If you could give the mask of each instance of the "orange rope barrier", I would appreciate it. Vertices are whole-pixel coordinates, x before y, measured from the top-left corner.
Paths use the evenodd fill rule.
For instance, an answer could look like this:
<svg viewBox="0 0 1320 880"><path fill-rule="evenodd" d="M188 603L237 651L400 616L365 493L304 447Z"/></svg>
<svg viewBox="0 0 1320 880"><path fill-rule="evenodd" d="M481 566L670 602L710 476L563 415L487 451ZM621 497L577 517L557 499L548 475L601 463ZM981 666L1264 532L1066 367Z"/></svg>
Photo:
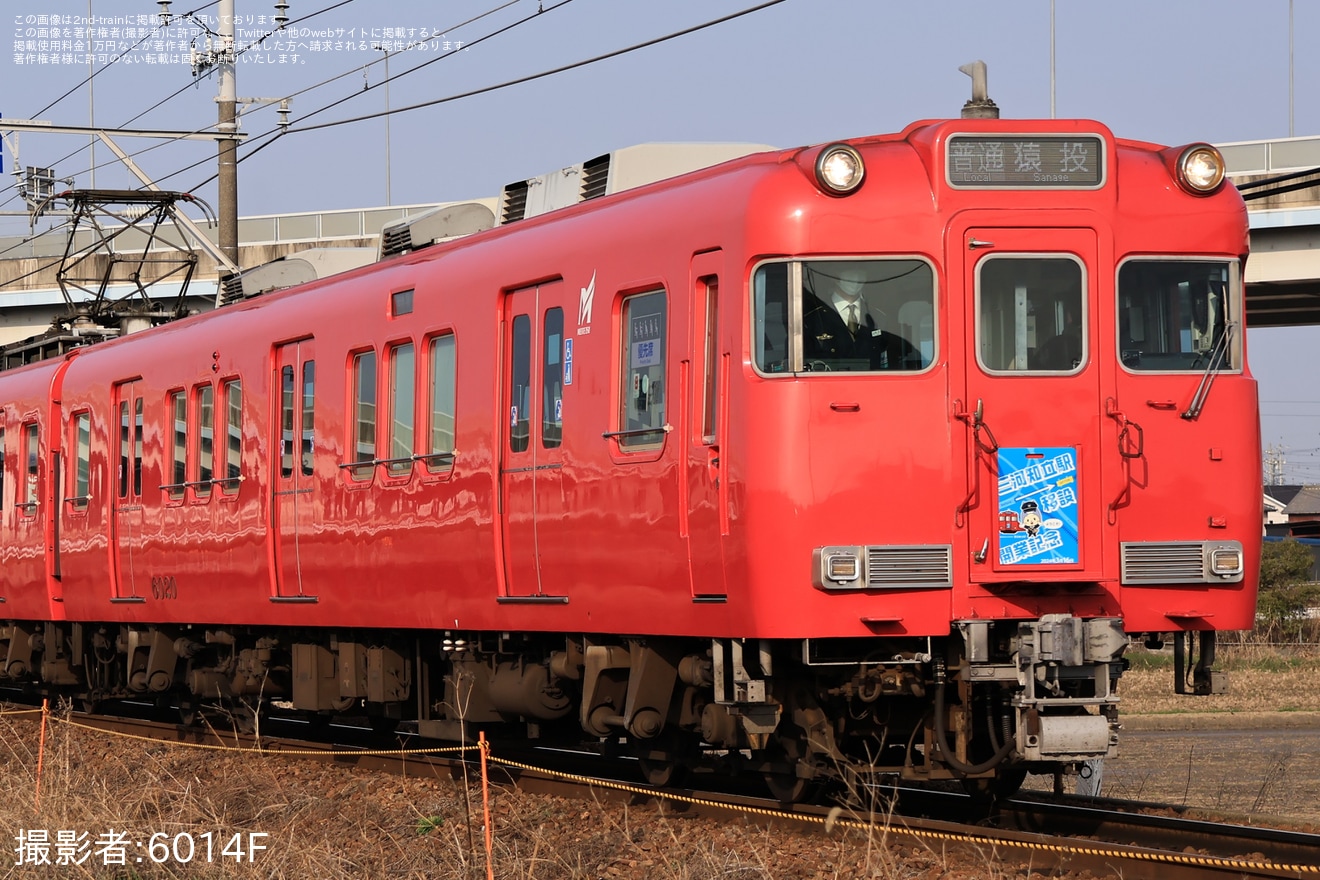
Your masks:
<svg viewBox="0 0 1320 880"><path fill-rule="evenodd" d="M49 699L43 699L42 708L42 716L39 740L39 745L34 812L39 813L41 784L44 760L44 746L46 735L47 723L49 716Z"/></svg>
<svg viewBox="0 0 1320 880"><path fill-rule="evenodd" d="M493 866L492 825L489 807L489 798L487 764L489 745L485 738L483 730L479 734L479 743L482 789L484 830L488 880L494 880Z"/></svg>

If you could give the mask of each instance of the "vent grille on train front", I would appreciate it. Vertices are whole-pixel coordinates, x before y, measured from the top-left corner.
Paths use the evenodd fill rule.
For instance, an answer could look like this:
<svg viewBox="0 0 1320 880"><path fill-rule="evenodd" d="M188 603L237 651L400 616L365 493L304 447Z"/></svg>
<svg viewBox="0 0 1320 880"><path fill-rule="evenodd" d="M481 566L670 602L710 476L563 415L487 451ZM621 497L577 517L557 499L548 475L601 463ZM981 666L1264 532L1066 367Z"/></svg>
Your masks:
<svg viewBox="0 0 1320 880"><path fill-rule="evenodd" d="M528 183L524 181L520 183L514 183L504 186L502 197L500 224L506 224L525 218L528 198Z"/></svg>
<svg viewBox="0 0 1320 880"><path fill-rule="evenodd" d="M1202 583L1219 580L1208 575L1205 560L1205 545L1201 542L1141 542L1121 544L1121 583L1126 584L1137 584Z"/></svg>
<svg viewBox="0 0 1320 880"><path fill-rule="evenodd" d="M581 200L584 201L600 197L606 194L609 178L611 155L606 154L597 158L584 163L581 193Z"/></svg>
<svg viewBox="0 0 1320 880"><path fill-rule="evenodd" d="M890 545L886 546L870 546L866 548L866 587L871 588L948 588L952 586L952 545L916 545L910 546Z"/></svg>

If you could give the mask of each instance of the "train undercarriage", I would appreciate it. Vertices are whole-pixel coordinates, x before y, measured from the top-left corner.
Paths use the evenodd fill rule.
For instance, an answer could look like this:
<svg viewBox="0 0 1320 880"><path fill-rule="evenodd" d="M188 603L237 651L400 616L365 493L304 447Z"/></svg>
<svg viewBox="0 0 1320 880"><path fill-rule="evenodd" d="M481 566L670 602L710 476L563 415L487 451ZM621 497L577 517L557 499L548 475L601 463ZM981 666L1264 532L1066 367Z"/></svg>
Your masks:
<svg viewBox="0 0 1320 880"><path fill-rule="evenodd" d="M313 718L363 714L383 724L407 721L424 738L467 742L483 729L490 739L607 747L635 756L648 782L674 785L688 770L705 764L763 777L772 795L784 802L798 801L821 787L847 787L884 777L918 781L959 780L972 791L1003 794L1016 789L1027 772L1066 772L1086 761L1116 754L1119 678L1128 641L1117 618L1084 619L1061 614L1030 621L964 621L946 638L755 640L453 632L399 632L12 622L0 628L0 683L92 707L116 700L152 700L194 716L209 709L252 718L272 708Z"/></svg>

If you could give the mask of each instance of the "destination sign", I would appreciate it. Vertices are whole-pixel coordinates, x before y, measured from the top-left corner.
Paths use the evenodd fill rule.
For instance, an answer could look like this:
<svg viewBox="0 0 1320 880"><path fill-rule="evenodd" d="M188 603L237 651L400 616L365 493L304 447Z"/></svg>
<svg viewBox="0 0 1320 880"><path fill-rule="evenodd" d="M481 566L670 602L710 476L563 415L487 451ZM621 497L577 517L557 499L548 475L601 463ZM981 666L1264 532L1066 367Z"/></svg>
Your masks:
<svg viewBox="0 0 1320 880"><path fill-rule="evenodd" d="M955 135L946 141L946 175L949 184L955 188L1044 188L1083 189L1098 188L1104 184L1104 146L1101 137L1085 135L1062 136L1018 135L1003 136Z"/></svg>

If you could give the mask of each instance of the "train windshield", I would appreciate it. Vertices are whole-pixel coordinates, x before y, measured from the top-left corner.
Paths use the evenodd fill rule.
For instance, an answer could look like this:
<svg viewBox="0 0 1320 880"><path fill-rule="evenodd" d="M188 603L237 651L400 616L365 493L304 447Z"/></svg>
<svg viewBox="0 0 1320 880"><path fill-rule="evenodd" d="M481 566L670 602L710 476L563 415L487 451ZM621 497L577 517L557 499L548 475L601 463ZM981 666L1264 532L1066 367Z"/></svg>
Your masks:
<svg viewBox="0 0 1320 880"><path fill-rule="evenodd" d="M932 266L925 260L906 258L791 261L769 262L758 267L753 277L756 365L764 373L869 372L917 371L928 368L935 360L935 281Z"/></svg>
<svg viewBox="0 0 1320 880"><path fill-rule="evenodd" d="M1220 345L1226 347L1224 366L1228 369L1240 368L1239 346L1232 343L1232 325L1236 322L1239 299L1237 262L1166 258L1138 258L1123 263L1118 274L1118 320L1120 356L1124 366L1131 371L1203 371Z"/></svg>

